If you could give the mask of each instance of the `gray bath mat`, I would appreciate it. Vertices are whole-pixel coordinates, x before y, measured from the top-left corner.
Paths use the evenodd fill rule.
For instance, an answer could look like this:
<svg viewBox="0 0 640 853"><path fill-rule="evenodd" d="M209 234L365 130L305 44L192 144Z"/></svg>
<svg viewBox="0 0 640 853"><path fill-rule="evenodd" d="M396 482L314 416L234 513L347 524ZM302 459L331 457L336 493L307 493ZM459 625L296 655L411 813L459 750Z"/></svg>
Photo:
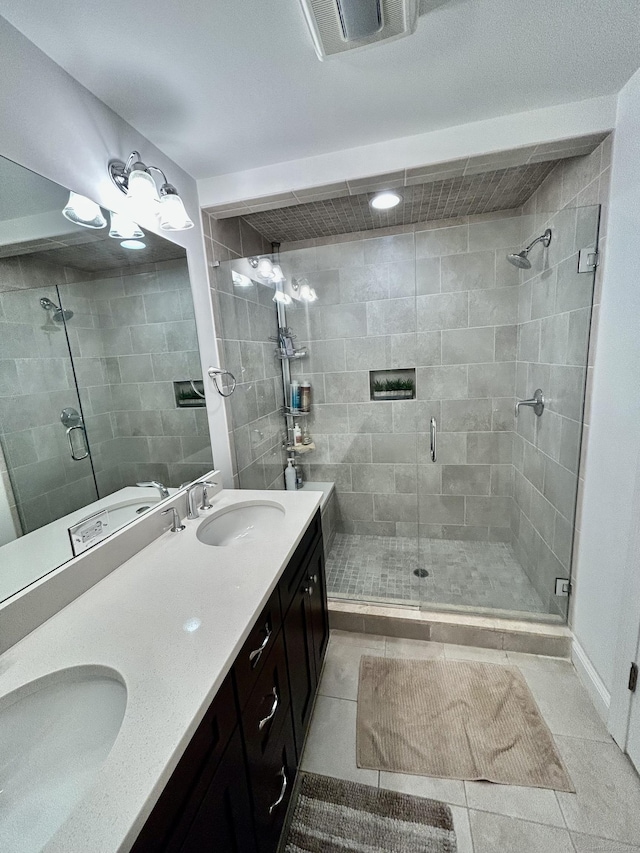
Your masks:
<svg viewBox="0 0 640 853"><path fill-rule="evenodd" d="M410 660L361 657L357 713L357 765L363 768L462 780L484 780L498 783L575 792L568 773L558 753L552 736L520 671L514 667L482 663L436 660Z"/></svg>
<svg viewBox="0 0 640 853"><path fill-rule="evenodd" d="M447 805L433 800L411 796L333 778L304 773L302 777L300 788L284 849L285 853L373 853L378 850L387 853L456 853L457 848L451 810Z"/></svg>

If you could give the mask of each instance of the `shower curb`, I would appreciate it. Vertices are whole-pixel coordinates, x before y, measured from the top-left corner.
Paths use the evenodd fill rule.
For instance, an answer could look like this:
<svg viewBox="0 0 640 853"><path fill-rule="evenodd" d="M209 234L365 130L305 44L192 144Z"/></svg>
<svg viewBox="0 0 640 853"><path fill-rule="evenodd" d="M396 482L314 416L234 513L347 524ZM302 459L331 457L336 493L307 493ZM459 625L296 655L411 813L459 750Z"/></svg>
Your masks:
<svg viewBox="0 0 640 853"><path fill-rule="evenodd" d="M329 599L329 623L331 629L399 638L423 640L556 657L570 658L573 633L567 626L543 622L434 611L424 611L416 608L354 603Z"/></svg>

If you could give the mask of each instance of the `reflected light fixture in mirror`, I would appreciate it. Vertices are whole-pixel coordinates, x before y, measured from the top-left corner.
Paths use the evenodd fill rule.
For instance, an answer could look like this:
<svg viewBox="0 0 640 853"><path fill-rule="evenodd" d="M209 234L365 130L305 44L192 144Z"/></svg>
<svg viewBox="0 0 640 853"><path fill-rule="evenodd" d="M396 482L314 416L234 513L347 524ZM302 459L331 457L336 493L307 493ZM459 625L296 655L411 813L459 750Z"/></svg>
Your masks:
<svg viewBox="0 0 640 853"><path fill-rule="evenodd" d="M132 239L136 240L144 237L144 233L137 224L118 213L111 211L110 218L111 223L110 227L109 236L116 239L124 240L128 240Z"/></svg>
<svg viewBox="0 0 640 853"><path fill-rule="evenodd" d="M392 191L384 191L374 195L370 200L369 203L372 208L376 210L388 210L398 205L402 199L398 192Z"/></svg>
<svg viewBox="0 0 640 853"><path fill-rule="evenodd" d="M140 240L134 239L129 239L121 241L120 245L124 248L130 250L141 250L146 248L146 244Z"/></svg>
<svg viewBox="0 0 640 853"><path fill-rule="evenodd" d="M253 285L252 280L247 276L232 270L232 282L235 287L249 287Z"/></svg>
<svg viewBox="0 0 640 853"><path fill-rule="evenodd" d="M64 217L75 224L89 228L96 229L100 229L105 227L107 223L98 204L84 196L70 190L68 201L62 211Z"/></svg>
<svg viewBox="0 0 640 853"><path fill-rule="evenodd" d="M156 166L148 166L143 163L139 152L133 151L125 162L118 160L111 160L108 166L109 174L113 182L127 197L128 206L133 219L137 220L152 216L158 217L161 230L170 231L188 230L194 226L175 187L169 183L163 170ZM157 172L163 177L159 192L152 172Z"/></svg>

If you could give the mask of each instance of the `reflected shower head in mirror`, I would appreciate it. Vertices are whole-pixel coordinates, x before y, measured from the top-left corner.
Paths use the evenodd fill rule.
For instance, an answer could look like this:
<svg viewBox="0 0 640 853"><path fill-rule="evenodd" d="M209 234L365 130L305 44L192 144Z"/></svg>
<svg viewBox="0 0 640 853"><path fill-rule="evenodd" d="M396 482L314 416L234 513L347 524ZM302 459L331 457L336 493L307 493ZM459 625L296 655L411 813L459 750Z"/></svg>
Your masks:
<svg viewBox="0 0 640 853"><path fill-rule="evenodd" d="M538 243L542 243L545 248L549 246L552 238L552 233L550 229L547 229L542 235L538 237L523 250L518 253L513 253L506 256L508 262L521 269L531 269L531 263L528 258L528 255L531 249Z"/></svg>
<svg viewBox="0 0 640 853"><path fill-rule="evenodd" d="M66 309L62 309L45 296L40 299L40 304L44 310L49 311L49 310L53 311L52 318L54 321L59 323L64 321L69 320L73 317L73 311Z"/></svg>

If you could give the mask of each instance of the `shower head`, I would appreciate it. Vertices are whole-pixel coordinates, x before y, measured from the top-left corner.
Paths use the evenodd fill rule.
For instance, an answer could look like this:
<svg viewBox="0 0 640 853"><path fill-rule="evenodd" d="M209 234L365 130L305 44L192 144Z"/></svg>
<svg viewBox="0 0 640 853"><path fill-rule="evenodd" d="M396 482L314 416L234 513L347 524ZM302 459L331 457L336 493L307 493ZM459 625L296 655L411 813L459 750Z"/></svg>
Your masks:
<svg viewBox="0 0 640 853"><path fill-rule="evenodd" d="M507 261L512 264L512 265L521 269L531 269L531 263L528 258L528 255L530 251L536 244L541 242L545 248L549 246L552 238L552 233L550 229L546 229L546 231L540 236L535 239L532 243L519 253L513 253L506 256Z"/></svg>
<svg viewBox="0 0 640 853"><path fill-rule="evenodd" d="M507 259L511 264L519 268L524 269L531 269L531 263L528 259L526 250L524 250L519 253L508 254Z"/></svg>
<svg viewBox="0 0 640 853"><path fill-rule="evenodd" d="M52 319L56 322L62 322L71 319L73 316L73 311L59 307L45 296L40 299L40 304L45 311L53 310Z"/></svg>

